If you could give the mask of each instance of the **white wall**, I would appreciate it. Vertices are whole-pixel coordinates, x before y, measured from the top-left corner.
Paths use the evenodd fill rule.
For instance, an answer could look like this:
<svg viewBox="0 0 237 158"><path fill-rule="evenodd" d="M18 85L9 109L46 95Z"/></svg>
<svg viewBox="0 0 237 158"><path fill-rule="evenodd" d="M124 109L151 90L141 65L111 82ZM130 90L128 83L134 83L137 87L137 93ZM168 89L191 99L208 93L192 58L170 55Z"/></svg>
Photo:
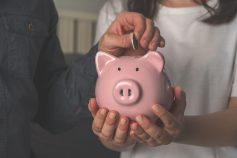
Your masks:
<svg viewBox="0 0 237 158"><path fill-rule="evenodd" d="M100 9L106 0L54 0L57 7L57 8L62 9L76 10L86 12L98 13Z"/></svg>

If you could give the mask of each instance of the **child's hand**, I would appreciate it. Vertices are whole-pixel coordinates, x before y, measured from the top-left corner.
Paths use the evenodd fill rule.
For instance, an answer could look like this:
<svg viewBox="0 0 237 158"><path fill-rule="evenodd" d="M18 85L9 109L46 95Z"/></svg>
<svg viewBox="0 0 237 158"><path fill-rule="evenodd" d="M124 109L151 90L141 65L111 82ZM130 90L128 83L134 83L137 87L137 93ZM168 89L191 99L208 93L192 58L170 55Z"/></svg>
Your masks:
<svg viewBox="0 0 237 158"><path fill-rule="evenodd" d="M114 111L108 111L107 109L103 108L99 108L97 104L95 99L91 99L89 105L89 109L94 119L92 126L92 129L95 134L100 138L103 143L106 141L107 142L114 145L125 146L129 146L135 143L135 139L134 141L129 135L129 119L126 117L120 117L118 113Z"/></svg>
<svg viewBox="0 0 237 158"><path fill-rule="evenodd" d="M137 123L133 123L131 126L131 132L136 134L135 135L134 139L138 140L139 142L147 144L151 146L155 146L164 145L171 143L173 141L178 138L182 131L183 126L184 114L186 103L186 99L185 94L181 89L180 87L175 87L174 89L175 97L175 101L173 106L170 112L168 112L165 108L160 105L154 105L152 108L153 111L162 122L164 126L162 127L152 122L146 117L142 115L138 115L136 118Z"/></svg>

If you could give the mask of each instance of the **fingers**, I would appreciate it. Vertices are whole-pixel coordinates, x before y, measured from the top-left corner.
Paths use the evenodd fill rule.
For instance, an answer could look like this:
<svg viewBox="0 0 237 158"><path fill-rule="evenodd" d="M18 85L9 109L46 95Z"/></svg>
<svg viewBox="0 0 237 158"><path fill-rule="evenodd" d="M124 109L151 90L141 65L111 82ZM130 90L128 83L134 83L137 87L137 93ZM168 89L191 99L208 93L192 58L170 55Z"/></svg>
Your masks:
<svg viewBox="0 0 237 158"><path fill-rule="evenodd" d="M144 32L145 32L146 26L146 18L141 14L133 12L121 12L117 17L114 23L112 24L116 27L117 25L121 26L124 30L125 32L133 30L133 32L135 32L138 39L140 39Z"/></svg>
<svg viewBox="0 0 237 158"><path fill-rule="evenodd" d="M96 114L94 118L93 125L92 123L92 128L93 132L97 135L99 135L102 130L102 129L104 125L104 124L108 111L108 110L103 108L99 110Z"/></svg>
<svg viewBox="0 0 237 158"><path fill-rule="evenodd" d="M114 141L119 144L122 144L126 142L128 135L129 126L129 122L128 118L124 117L123 117L121 118L120 118L117 130L116 131Z"/></svg>
<svg viewBox="0 0 237 158"><path fill-rule="evenodd" d="M179 119L180 117L184 116L184 114L186 106L186 97L185 93L181 88L177 86L178 87L174 87L174 90L175 100L174 104L172 108L172 114Z"/></svg>
<svg viewBox="0 0 237 158"><path fill-rule="evenodd" d="M176 139L180 134L182 130L183 123L182 121L184 120L180 120L175 117L163 107L160 105L154 105L152 108L154 113L160 118L164 125L164 131L168 132L164 134L169 134L170 136L164 136L164 140L165 138L167 141L172 141ZM170 140L167 140L169 137L170 137Z"/></svg>
<svg viewBox="0 0 237 158"><path fill-rule="evenodd" d="M98 106L95 98L91 98L89 101L89 103L88 108L91 113L94 118L99 108Z"/></svg>
<svg viewBox="0 0 237 158"><path fill-rule="evenodd" d="M159 36L160 37L159 31L156 27L153 38L149 44L149 49L153 51L155 51L159 45L160 40Z"/></svg>
<svg viewBox="0 0 237 158"><path fill-rule="evenodd" d="M141 42L140 42L143 48L146 49L153 50L153 51L157 49L157 47L163 47L165 46L165 42L164 38L160 35L160 30L156 27L154 26L154 22L151 20L150 19L146 19L146 29L141 39Z"/></svg>
<svg viewBox="0 0 237 158"><path fill-rule="evenodd" d="M155 33L155 29L153 21L150 19L146 19L146 28L145 32L144 32L142 37L140 41L141 46L145 49L149 47L148 46L153 37L154 33Z"/></svg>
<svg viewBox="0 0 237 158"><path fill-rule="evenodd" d="M179 128L178 124L176 122L176 118L174 118L174 116L166 110L163 106L159 105L153 105L152 108L153 112L160 118L163 123L165 128L172 130L173 129Z"/></svg>
<svg viewBox="0 0 237 158"><path fill-rule="evenodd" d="M117 112L113 111L109 111L106 109L100 109L95 116L94 119L92 126L93 132L101 139L117 144L123 145L128 144L126 145L133 144L135 144L134 139L131 138L129 134L129 119L126 117L119 117L119 115Z"/></svg>
<svg viewBox="0 0 237 158"><path fill-rule="evenodd" d="M104 123L104 125L101 132L101 135L104 140L108 140L108 141L113 139L114 135L115 129L117 126L117 120L118 114L116 112L112 111L110 112L109 112Z"/></svg>
<svg viewBox="0 0 237 158"><path fill-rule="evenodd" d="M136 120L140 120L140 122L138 122L140 126L137 126L136 129L136 135L143 141L141 142L146 142L150 139L150 135L149 135L144 131L146 131L146 127L143 126L146 126L146 120L143 120L143 116L142 115L138 115L140 116L137 116Z"/></svg>
<svg viewBox="0 0 237 158"><path fill-rule="evenodd" d="M133 139L141 143L145 143L144 139L143 141L142 138L139 137L137 133L138 131L138 127L139 125L138 124L134 122L133 124L132 122L130 129L131 127L130 135Z"/></svg>
<svg viewBox="0 0 237 158"><path fill-rule="evenodd" d="M100 50L107 52L112 53L112 55L116 56L120 56L122 53L121 49L128 48L130 48L132 44L131 41L131 34L118 35L114 34L110 33L112 34L107 33L106 35L105 33L101 39L101 42L99 44Z"/></svg>
<svg viewBox="0 0 237 158"><path fill-rule="evenodd" d="M146 140L145 141L151 145L152 146L156 144L169 144L171 141L172 140L169 134L163 129L159 127L144 116L139 115L136 120L137 120L139 124L147 135L148 135L149 138ZM142 138L141 136L140 138ZM142 139L144 140L144 138Z"/></svg>

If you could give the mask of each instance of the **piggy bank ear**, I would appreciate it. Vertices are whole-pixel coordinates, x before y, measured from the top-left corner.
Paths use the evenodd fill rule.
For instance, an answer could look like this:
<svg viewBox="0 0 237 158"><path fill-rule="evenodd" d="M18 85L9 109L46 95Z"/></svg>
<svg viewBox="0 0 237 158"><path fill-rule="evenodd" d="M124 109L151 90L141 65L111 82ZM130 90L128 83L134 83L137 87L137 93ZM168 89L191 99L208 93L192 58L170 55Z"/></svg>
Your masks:
<svg viewBox="0 0 237 158"><path fill-rule="evenodd" d="M113 56L107 53L103 52L98 52L96 55L96 62L95 60L96 64L96 67L98 75L100 76L103 71L103 70L106 66L106 65L115 60L116 60L116 57Z"/></svg>
<svg viewBox="0 0 237 158"><path fill-rule="evenodd" d="M164 64L164 59L163 55L160 54L160 53L153 51L149 51L147 54L142 57L142 60L144 60L148 62L154 66L158 71L159 72L161 72L163 70Z"/></svg>

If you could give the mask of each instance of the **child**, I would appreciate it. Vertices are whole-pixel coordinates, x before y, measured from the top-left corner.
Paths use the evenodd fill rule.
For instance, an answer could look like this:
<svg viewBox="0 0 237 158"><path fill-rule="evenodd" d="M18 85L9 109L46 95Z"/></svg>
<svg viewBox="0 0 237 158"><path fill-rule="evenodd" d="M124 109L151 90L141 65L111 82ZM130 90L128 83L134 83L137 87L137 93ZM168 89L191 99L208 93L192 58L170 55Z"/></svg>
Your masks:
<svg viewBox="0 0 237 158"><path fill-rule="evenodd" d="M153 158L157 157L164 158L218 158L237 158L237 149L233 146L237 146L237 84L236 67L237 39L237 20L236 16L237 8L237 1L231 0L211 0L207 1L203 0L198 1L186 0L174 1L176 0L113 0L107 2L101 10L98 22L96 41L104 32L106 27L111 23L118 13L126 10L138 12L145 16L153 19L155 24L159 29L161 34L165 39L166 47L158 50L165 56L169 76L174 83L181 86L187 94L186 103L187 105L184 116L182 116L185 104L185 97L180 88L175 88L176 99L175 111L168 112L158 105L154 105L153 111L163 120L164 127L161 127L149 121L145 116L140 115L136 118L137 123L131 125L130 130L127 118L114 112L109 112L105 109L97 109L95 100L91 100L90 107L91 111L94 116L93 130L100 138L103 144L111 150L122 151L121 158ZM144 41L140 40L141 45L150 41ZM115 129L117 120L119 123L118 128Z"/></svg>

